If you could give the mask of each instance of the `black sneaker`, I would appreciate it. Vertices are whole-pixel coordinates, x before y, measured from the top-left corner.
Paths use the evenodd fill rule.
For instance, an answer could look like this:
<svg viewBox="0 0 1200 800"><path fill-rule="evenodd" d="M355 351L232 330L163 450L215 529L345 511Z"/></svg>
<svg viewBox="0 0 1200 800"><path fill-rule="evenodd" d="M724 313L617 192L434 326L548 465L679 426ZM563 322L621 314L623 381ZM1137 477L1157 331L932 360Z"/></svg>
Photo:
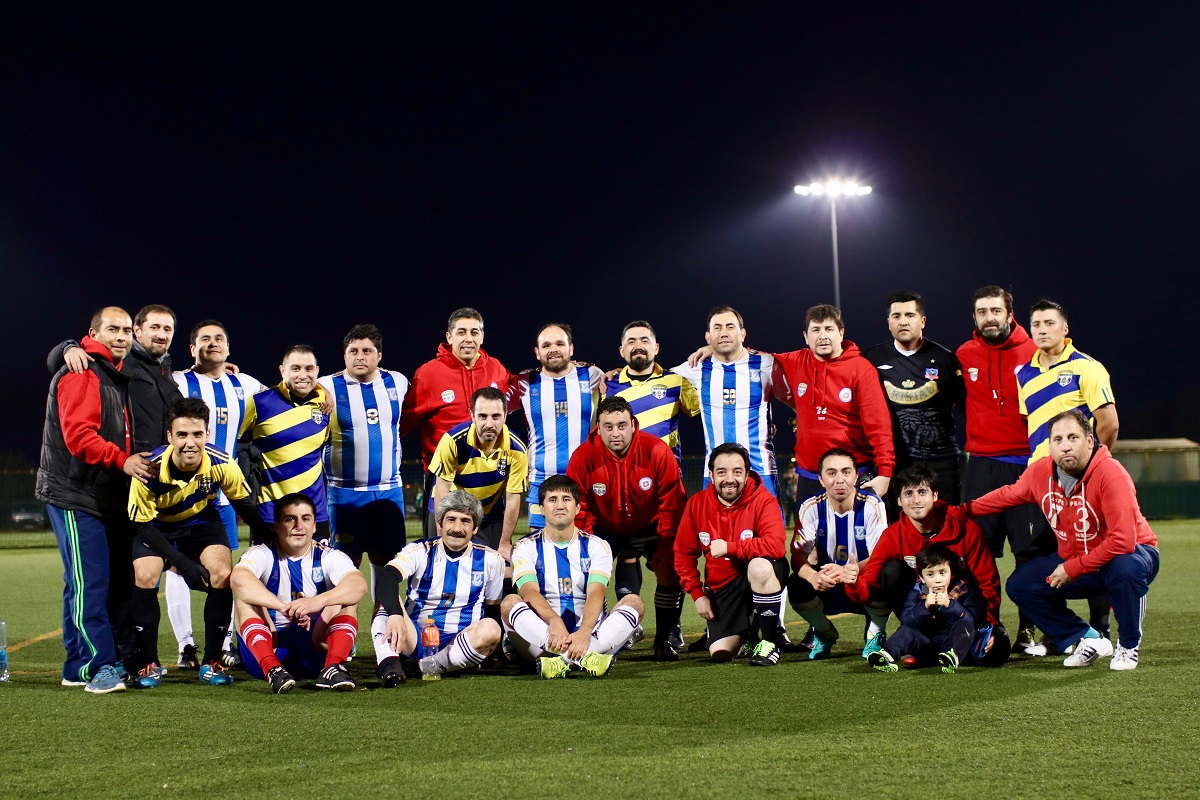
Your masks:
<svg viewBox="0 0 1200 800"><path fill-rule="evenodd" d="M379 665L377 671L384 688L393 688L407 681L402 660L398 657L394 656L385 659Z"/></svg>
<svg viewBox="0 0 1200 800"><path fill-rule="evenodd" d="M679 652L666 640L657 640L654 644L654 660L662 662L675 662L680 660Z"/></svg>
<svg viewBox="0 0 1200 800"><path fill-rule="evenodd" d="M336 691L350 691L356 689L356 684L352 676L343 664L336 664L325 668L315 683L316 689L330 689Z"/></svg>
<svg viewBox="0 0 1200 800"><path fill-rule="evenodd" d="M295 688L296 682L292 675L285 670L282 666L278 666L268 671L267 678L270 683L273 693L278 694L284 694Z"/></svg>
<svg viewBox="0 0 1200 800"><path fill-rule="evenodd" d="M775 665L779 662L780 654L780 649L773 643L764 639L759 642L753 650L749 660L750 666L771 666Z"/></svg>
<svg viewBox="0 0 1200 800"><path fill-rule="evenodd" d="M681 625L677 623L668 638L669 645L676 651L683 650L686 644L681 633Z"/></svg>
<svg viewBox="0 0 1200 800"><path fill-rule="evenodd" d="M218 660L227 668L238 668L243 666L243 662L236 643L230 649L222 651Z"/></svg>

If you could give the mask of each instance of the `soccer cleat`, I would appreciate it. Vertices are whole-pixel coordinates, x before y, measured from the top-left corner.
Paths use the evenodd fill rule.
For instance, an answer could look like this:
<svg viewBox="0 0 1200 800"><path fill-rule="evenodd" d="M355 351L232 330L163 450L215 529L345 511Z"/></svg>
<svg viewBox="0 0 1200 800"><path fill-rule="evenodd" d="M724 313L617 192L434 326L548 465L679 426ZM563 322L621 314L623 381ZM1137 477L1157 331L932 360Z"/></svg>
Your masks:
<svg viewBox="0 0 1200 800"><path fill-rule="evenodd" d="M810 660L822 660L832 657L832 650L833 644L838 640L839 635L835 627L831 626L828 632L822 633L814 631L814 636L813 645L808 656Z"/></svg>
<svg viewBox="0 0 1200 800"><path fill-rule="evenodd" d="M807 651L811 651L814 643L815 635L815 631L810 625L803 638L793 646L798 650Z"/></svg>
<svg viewBox="0 0 1200 800"><path fill-rule="evenodd" d="M680 657L676 649L672 647L669 641L663 640L656 640L654 644L654 660L661 662L674 662L679 661Z"/></svg>
<svg viewBox="0 0 1200 800"><path fill-rule="evenodd" d="M597 678L602 677L608 673L614 660L614 655L595 652L587 652L579 662L580 667L591 676Z"/></svg>
<svg viewBox="0 0 1200 800"><path fill-rule="evenodd" d="M296 682L293 676L285 669L281 665L273 668L268 672L267 677L273 693L278 694L284 694L290 691L296 686Z"/></svg>
<svg viewBox="0 0 1200 800"><path fill-rule="evenodd" d="M1082 638L1077 642L1071 655L1063 661L1064 666L1071 667L1088 666L1100 657L1105 657L1113 655L1113 647L1109 639L1099 638Z"/></svg>
<svg viewBox="0 0 1200 800"><path fill-rule="evenodd" d="M881 650L886 639L886 635L883 631L879 631L866 640L862 653L862 658L869 658L870 654Z"/></svg>
<svg viewBox="0 0 1200 800"><path fill-rule="evenodd" d="M780 657L780 649L774 643L764 639L758 642L754 648L749 659L750 666L772 666L778 664Z"/></svg>
<svg viewBox="0 0 1200 800"><path fill-rule="evenodd" d="M200 666L198 652L194 644L187 644L180 650L176 667L189 670L195 670Z"/></svg>
<svg viewBox="0 0 1200 800"><path fill-rule="evenodd" d="M233 676L228 674L227 670L223 665L215 661L211 663L201 666L199 670L198 677L200 682L215 686L224 686L232 684L234 680Z"/></svg>
<svg viewBox="0 0 1200 800"><path fill-rule="evenodd" d="M668 637L668 643L674 650L678 651L684 649L686 645L681 632L681 626L677 623L671 632Z"/></svg>
<svg viewBox="0 0 1200 800"><path fill-rule="evenodd" d="M331 665L325 668L315 682L315 688L320 689L325 689L337 691L352 691L357 687L353 678L344 665L339 663Z"/></svg>
<svg viewBox="0 0 1200 800"><path fill-rule="evenodd" d="M952 674L956 672L959 665L959 659L956 652L951 649L938 654L938 659L942 673Z"/></svg>
<svg viewBox="0 0 1200 800"><path fill-rule="evenodd" d="M393 656L384 659L379 665L377 669L380 678L384 688L393 688L401 684L405 683L407 678L404 671L403 663L399 657Z"/></svg>
<svg viewBox="0 0 1200 800"><path fill-rule="evenodd" d="M873 668L879 671L887 673L894 673L898 672L898 666L892 656L885 650L881 650L871 652L867 657L868 664Z"/></svg>
<svg viewBox="0 0 1200 800"><path fill-rule="evenodd" d="M566 678L569 673L569 665L560 656L538 657L538 674L544 679L548 680L553 679Z"/></svg>
<svg viewBox="0 0 1200 800"><path fill-rule="evenodd" d="M157 663L151 662L141 669L130 681L130 686L135 689L146 689L157 688L161 683L161 677L162 669Z"/></svg>
<svg viewBox="0 0 1200 800"><path fill-rule="evenodd" d="M1138 664L1138 647L1126 648L1118 644L1114 654L1110 662L1110 669L1114 670L1123 671L1132 670L1136 668Z"/></svg>
<svg viewBox="0 0 1200 800"><path fill-rule="evenodd" d="M223 650L220 655L219 660L222 665L229 669L240 667L244 664L237 647L233 646L229 649Z"/></svg>
<svg viewBox="0 0 1200 800"><path fill-rule="evenodd" d="M644 628L639 624L633 630L630 636L622 647L621 649L631 649L644 638Z"/></svg>
<svg viewBox="0 0 1200 800"><path fill-rule="evenodd" d="M94 694L101 694L125 691L127 686L120 678L114 666L108 665L101 668L93 679L85 683L85 691Z"/></svg>
<svg viewBox="0 0 1200 800"><path fill-rule="evenodd" d="M1021 628L1013 645L1014 652L1025 652L1027 648L1037 645L1036 630L1032 625Z"/></svg>

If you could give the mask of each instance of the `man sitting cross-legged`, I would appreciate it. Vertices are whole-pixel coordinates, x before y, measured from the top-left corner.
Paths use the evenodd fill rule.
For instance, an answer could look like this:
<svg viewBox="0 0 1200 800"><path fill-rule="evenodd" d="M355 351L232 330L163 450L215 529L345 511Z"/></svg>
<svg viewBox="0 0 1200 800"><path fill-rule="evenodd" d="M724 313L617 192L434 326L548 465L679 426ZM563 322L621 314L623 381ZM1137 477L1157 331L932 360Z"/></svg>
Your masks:
<svg viewBox="0 0 1200 800"><path fill-rule="evenodd" d="M513 575L518 594L505 597L501 609L515 651L523 657L538 664L538 674L547 679L567 677L572 666L597 678L607 674L614 656L639 631L644 604L636 594L625 595L609 615L605 615L605 597L612 570L612 553L607 541L577 529L574 522L579 509L580 486L572 479L562 475L548 477L540 486L539 501L545 523L544 530L522 539L514 550Z"/></svg>

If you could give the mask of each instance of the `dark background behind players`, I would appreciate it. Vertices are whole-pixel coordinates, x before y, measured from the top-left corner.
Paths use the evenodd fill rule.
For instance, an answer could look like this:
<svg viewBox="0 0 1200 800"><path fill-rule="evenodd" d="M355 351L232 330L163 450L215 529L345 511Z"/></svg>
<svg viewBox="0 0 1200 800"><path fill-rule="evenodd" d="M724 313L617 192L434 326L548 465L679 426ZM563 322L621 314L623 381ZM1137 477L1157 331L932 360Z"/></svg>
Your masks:
<svg viewBox="0 0 1200 800"><path fill-rule="evenodd" d="M792 308L832 299L828 204L792 195L791 185L837 169L872 181L876 194L838 209L846 319L850 330L884 331L879 307L891 289L910 287L926 295L934 340L956 343L971 333L965 303L980 284L1003 282L1021 299L1019 322L1038 296L1063 297L1086 284L1089 300L1072 311L1073 330L1110 369L1122 401L1124 436L1200 435L1200 389L1175 357L1115 324L1151 309L1154 342L1188 342L1187 315L1164 311L1164 298L1195 296L1197 243L1190 203L1192 132L1200 125L1200 106L1185 101L1200 66L1195 9L1149 8L913 9L901 6L850 13L805 6L786 11L605 9L412 11L395 18L239 14L238 24L165 8L150 14L35 11L5 19L0 62L9 78L0 90L0 310L21 345L8 367L17 391L0 426L0 447L35 457L46 382L40 356L56 341L83 333L77 321L108 301L132 308L163 299L178 312L182 328L213 314L242 334L236 359L253 375L269 375L286 345L308 340L334 365L341 334L366 319L390 332L387 366L407 373L433 356L446 314L462 304L476 305L489 319L489 350L514 370L533 364L528 342L544 318L514 314L548 280L570 299L579 357L616 367L616 330L631 318L653 319L668 363L681 360L700 336L707 308L728 302L755 321L747 343L778 351L801 346ZM263 314L265 299L283 292L321 307L318 315ZM130 284L112 297L94 295L95 278L126 274ZM594 288L597 275L620 280L620 299ZM685 451L699 454L699 429L684 430Z"/></svg>

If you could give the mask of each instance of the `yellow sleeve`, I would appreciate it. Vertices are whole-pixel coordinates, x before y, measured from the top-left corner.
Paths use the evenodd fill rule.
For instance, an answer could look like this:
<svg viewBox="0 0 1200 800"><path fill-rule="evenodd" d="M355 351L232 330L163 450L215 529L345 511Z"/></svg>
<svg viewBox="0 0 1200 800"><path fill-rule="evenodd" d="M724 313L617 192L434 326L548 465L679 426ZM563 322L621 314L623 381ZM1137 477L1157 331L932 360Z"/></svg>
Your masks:
<svg viewBox="0 0 1200 800"><path fill-rule="evenodd" d="M131 481L129 494L128 511L129 519L134 522L152 522L157 516L157 507L155 496L141 480L135 479Z"/></svg>
<svg viewBox="0 0 1200 800"><path fill-rule="evenodd" d="M680 402L690 417L694 417L700 414L701 411L698 393L691 382L681 377L681 387Z"/></svg>
<svg viewBox="0 0 1200 800"><path fill-rule="evenodd" d="M430 461L429 472L448 481L453 482L457 474L459 466L457 458L457 447L452 436L447 432L441 438Z"/></svg>
<svg viewBox="0 0 1200 800"><path fill-rule="evenodd" d="M506 491L510 493L523 494L528 490L528 461L527 454L523 451L514 450L509 452L508 463L509 468Z"/></svg>
<svg viewBox="0 0 1200 800"><path fill-rule="evenodd" d="M1106 369L1099 361L1089 361L1087 369L1082 371L1080 378L1080 388L1089 409L1094 412L1098 408L1108 404L1115 403L1110 377Z"/></svg>
<svg viewBox="0 0 1200 800"><path fill-rule="evenodd" d="M240 468L234 461L230 460L216 467L219 472L218 476L220 487L230 501L245 499L250 494L248 485Z"/></svg>

